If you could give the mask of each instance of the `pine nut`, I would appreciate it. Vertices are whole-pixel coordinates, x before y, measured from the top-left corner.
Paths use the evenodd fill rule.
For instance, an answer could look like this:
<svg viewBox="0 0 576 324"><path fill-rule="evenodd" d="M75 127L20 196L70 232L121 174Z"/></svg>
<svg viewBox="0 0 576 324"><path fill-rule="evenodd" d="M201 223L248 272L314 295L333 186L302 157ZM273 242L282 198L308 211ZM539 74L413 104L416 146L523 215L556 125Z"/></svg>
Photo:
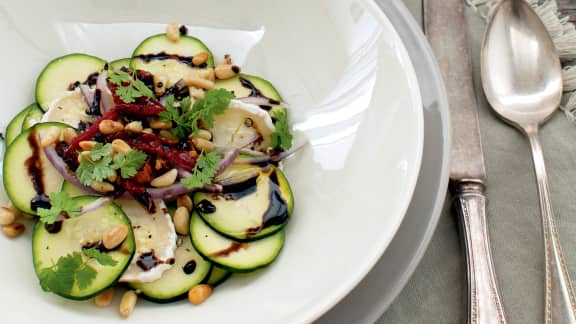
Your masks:
<svg viewBox="0 0 576 324"><path fill-rule="evenodd" d="M213 151L215 147L213 143L203 138L197 137L193 137L192 140L194 146L201 151L210 152L212 152Z"/></svg>
<svg viewBox="0 0 576 324"><path fill-rule="evenodd" d="M198 156L198 152L194 151L196 150L192 150L188 152L190 157L194 159L196 159Z"/></svg>
<svg viewBox="0 0 576 324"><path fill-rule="evenodd" d="M188 77L184 78L184 83L188 86L192 86L208 90L213 89L215 85L213 81L193 76L186 76Z"/></svg>
<svg viewBox="0 0 576 324"><path fill-rule="evenodd" d="M159 96L163 95L165 92L168 80L165 76L154 76L154 81L153 79L154 85L154 90L156 95Z"/></svg>
<svg viewBox="0 0 576 324"><path fill-rule="evenodd" d="M76 138L76 132L71 128L66 128L63 132L63 139L67 144L71 144L75 136Z"/></svg>
<svg viewBox="0 0 576 324"><path fill-rule="evenodd" d="M215 80L215 76L214 69L212 68L210 69L203 69L198 71L198 75L202 78L208 80L214 81Z"/></svg>
<svg viewBox="0 0 576 324"><path fill-rule="evenodd" d="M201 52L193 56L192 62L194 66L199 66L203 64L207 61L209 57L209 53L207 52Z"/></svg>
<svg viewBox="0 0 576 324"><path fill-rule="evenodd" d="M179 26L178 24L173 22L173 23L168 24L166 28L166 35L169 40L173 42L178 42L180 39L181 34L180 36Z"/></svg>
<svg viewBox="0 0 576 324"><path fill-rule="evenodd" d="M127 124L124 129L127 131L137 132L141 132L143 131L143 127L142 122L138 121L134 121Z"/></svg>
<svg viewBox="0 0 576 324"><path fill-rule="evenodd" d="M114 186L111 184L107 182L105 182L93 181L90 186L90 187L96 191L101 193L105 193L114 191Z"/></svg>
<svg viewBox="0 0 576 324"><path fill-rule="evenodd" d="M188 235L189 233L189 225L190 217L188 209L186 207L182 206L177 208L174 214L173 220L176 232L181 235Z"/></svg>
<svg viewBox="0 0 576 324"><path fill-rule="evenodd" d="M149 122L149 126L153 129L171 129L172 127L172 122L170 121L165 121L160 118L151 118Z"/></svg>
<svg viewBox="0 0 576 324"><path fill-rule="evenodd" d="M40 143L42 147L46 147L54 144L60 140L61 131L59 127L55 126L51 126L46 129L41 135L41 141Z"/></svg>
<svg viewBox="0 0 576 324"><path fill-rule="evenodd" d="M231 66L232 62L232 59L230 54L225 54L224 57L224 63L226 64L230 64Z"/></svg>
<svg viewBox="0 0 576 324"><path fill-rule="evenodd" d="M103 245L107 249L112 249L120 245L125 240L127 236L129 231L127 225L119 224L107 230L104 234L102 240Z"/></svg>
<svg viewBox="0 0 576 324"><path fill-rule="evenodd" d="M195 305L198 305L204 302L211 295L212 291L213 290L211 286L206 284L201 284L192 288L188 293L188 298L189 302Z"/></svg>
<svg viewBox="0 0 576 324"><path fill-rule="evenodd" d="M80 164L83 160L90 160L89 154L90 156L90 151L84 151L79 153L77 159Z"/></svg>
<svg viewBox="0 0 576 324"><path fill-rule="evenodd" d="M3 206L1 207L0 208L0 225L5 225L12 224L15 220L16 216L14 212L7 207Z"/></svg>
<svg viewBox="0 0 576 324"><path fill-rule="evenodd" d="M175 181L178 173L177 169L173 169L153 179L150 183L151 186L156 187L166 187L172 185Z"/></svg>
<svg viewBox="0 0 576 324"><path fill-rule="evenodd" d="M142 130L143 133L152 134L154 133L152 129L153 128L146 128Z"/></svg>
<svg viewBox="0 0 576 324"><path fill-rule="evenodd" d="M171 131L163 129L164 130L160 130L159 135L164 138L170 140L176 140L178 139Z"/></svg>
<svg viewBox="0 0 576 324"><path fill-rule="evenodd" d="M121 123L113 120L102 120L99 125L99 129L102 134L106 135L115 133L123 130L125 126Z"/></svg>
<svg viewBox="0 0 576 324"><path fill-rule="evenodd" d="M198 132L198 137L210 141L212 138L212 133L208 130L204 129L200 129Z"/></svg>
<svg viewBox="0 0 576 324"><path fill-rule="evenodd" d="M203 90L193 86L189 86L191 87L188 87L190 96L193 98L198 99L204 98L204 92Z"/></svg>
<svg viewBox="0 0 576 324"><path fill-rule="evenodd" d="M114 295L114 287L112 287L101 293L94 298L94 303L99 307L108 307L112 302Z"/></svg>
<svg viewBox="0 0 576 324"><path fill-rule="evenodd" d="M237 74L240 73L240 69L238 66L229 64L223 64L221 65L217 65L214 69L215 74L216 78L221 79L228 79L233 77Z"/></svg>
<svg viewBox="0 0 576 324"><path fill-rule="evenodd" d="M84 151L90 151L94 148L97 143L96 141L80 141L78 144L80 148Z"/></svg>
<svg viewBox="0 0 576 324"><path fill-rule="evenodd" d="M15 238L22 234L25 230L25 225L17 222L13 222L13 223L5 225L3 225L2 229L4 233L7 237L14 238Z"/></svg>
<svg viewBox="0 0 576 324"><path fill-rule="evenodd" d="M114 152L119 153L126 154L132 150L132 149L128 143L121 139L116 139L112 141L111 145Z"/></svg>
<svg viewBox="0 0 576 324"><path fill-rule="evenodd" d="M184 195L178 196L177 199L177 207L184 207L189 211L191 211L193 207L193 203L192 200L189 195L185 194Z"/></svg>
<svg viewBox="0 0 576 324"><path fill-rule="evenodd" d="M124 293L121 299L119 308L119 312L122 318L128 318L132 313L135 307L138 298L136 293L134 291L130 290Z"/></svg>
<svg viewBox="0 0 576 324"><path fill-rule="evenodd" d="M116 182L118 176L116 175L118 174L113 174L115 175L108 176L107 179L108 182L112 183Z"/></svg>
<svg viewBox="0 0 576 324"><path fill-rule="evenodd" d="M23 218L21 219L31 220L35 220L36 218L37 217L23 212L17 212L16 215L18 217Z"/></svg>

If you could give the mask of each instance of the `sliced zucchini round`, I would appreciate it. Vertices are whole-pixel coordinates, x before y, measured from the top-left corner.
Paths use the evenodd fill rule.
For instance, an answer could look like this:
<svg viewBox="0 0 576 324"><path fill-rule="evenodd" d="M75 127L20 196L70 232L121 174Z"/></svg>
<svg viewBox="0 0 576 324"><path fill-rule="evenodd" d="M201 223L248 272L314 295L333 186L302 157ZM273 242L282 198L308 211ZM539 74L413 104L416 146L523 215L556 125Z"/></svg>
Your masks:
<svg viewBox="0 0 576 324"><path fill-rule="evenodd" d="M209 286L215 287L221 284L231 277L232 274L233 273L225 269L215 266L213 266L209 276L208 277L206 281L206 284L211 285Z"/></svg>
<svg viewBox="0 0 576 324"><path fill-rule="evenodd" d="M229 167L225 172L229 174L243 172L257 168L256 176L236 184L223 187L223 191L219 194L198 192L194 196L193 201L199 214L208 225L222 235L238 241L252 241L275 233L282 229L288 220L293 208L293 196L289 184L282 172L275 167L271 167L266 171L254 166L237 165ZM226 177L226 174L219 177Z"/></svg>
<svg viewBox="0 0 576 324"><path fill-rule="evenodd" d="M69 299L84 300L93 297L116 283L130 262L134 253L135 245L133 233L129 230L127 237L118 247L108 250L101 243L105 232L115 226L124 225L131 229L130 222L123 212L116 204L112 203L85 214L48 225L40 221L35 224L33 235L33 259L35 270L44 289ZM59 282L51 284L46 274L61 258L80 254L83 264L78 271L66 268L64 263L61 267L52 268L59 274L58 278ZM113 262L105 265L85 253L90 247L97 250L113 260ZM73 204L78 207L84 206L95 201L101 197L87 196L72 198ZM82 270L93 273L93 279L87 281L82 276ZM87 266L92 270L86 270Z"/></svg>
<svg viewBox="0 0 576 324"><path fill-rule="evenodd" d="M183 36L176 42L170 41L165 34L160 34L149 37L140 43L133 53L130 65L131 69L148 71L155 76L167 79L166 87L170 87L196 70L200 68L213 68L213 57L210 51L203 42L194 37L188 36ZM209 57L205 64L200 66L194 66L192 62L193 56L202 52L209 52Z"/></svg>
<svg viewBox="0 0 576 324"><path fill-rule="evenodd" d="M253 96L261 96L270 99L272 99L269 105L264 105L260 107L269 111L270 113L275 110L280 109L286 109L281 103L283 99L280 94L272 84L267 80L257 76L241 73L229 79L221 80L219 79L215 81L215 88L222 88L227 90L233 92L236 98L239 98Z"/></svg>
<svg viewBox="0 0 576 324"><path fill-rule="evenodd" d="M52 61L46 66L37 79L36 88L36 99L42 110L47 111L53 101L65 95L72 85L76 82L82 83L87 81L90 77L101 72L106 64L104 60L94 56L78 53L74 53L57 58Z"/></svg>
<svg viewBox="0 0 576 324"><path fill-rule="evenodd" d="M89 195L91 194L87 192L81 188L65 180L62 184L61 190L59 191L65 192L71 197L75 197Z"/></svg>
<svg viewBox="0 0 576 324"><path fill-rule="evenodd" d="M22 124L22 130L25 130L40 122L44 114L44 111L36 104L32 105L31 105L29 110L28 111Z"/></svg>
<svg viewBox="0 0 576 324"><path fill-rule="evenodd" d="M121 59L115 60L109 63L109 70L112 71L118 71L122 69L123 68L129 68L131 59L129 58L123 58Z"/></svg>
<svg viewBox="0 0 576 324"><path fill-rule="evenodd" d="M266 266L275 260L282 248L285 236L283 231L280 231L275 234L262 239L250 242L238 242L225 237L219 234L208 226L196 212L192 212L190 226L190 234L192 242L197 251L212 262L220 267L233 272L249 272Z"/></svg>
<svg viewBox="0 0 576 324"><path fill-rule="evenodd" d="M164 303L175 301L186 297L187 293L191 288L204 281L211 272L212 264L206 260L195 250L190 241L190 237L179 237L179 244L175 252L175 263L170 269L163 273L161 278L155 281L147 283L131 283L130 286L141 291L144 298L155 302Z"/></svg>
<svg viewBox="0 0 576 324"><path fill-rule="evenodd" d="M3 168L3 181L7 194L15 206L22 211L31 214L36 214L36 208L47 206L47 200L50 193L60 191L64 179L47 158L42 150L38 133L51 126L55 126L65 129L70 126L59 123L40 123L35 125L18 136L8 148L5 156Z"/></svg>
<svg viewBox="0 0 576 324"><path fill-rule="evenodd" d="M6 129L5 140L7 145L11 144L16 137L20 134L22 130L22 126L28 112L38 106L35 102L25 108L20 112L11 120Z"/></svg>

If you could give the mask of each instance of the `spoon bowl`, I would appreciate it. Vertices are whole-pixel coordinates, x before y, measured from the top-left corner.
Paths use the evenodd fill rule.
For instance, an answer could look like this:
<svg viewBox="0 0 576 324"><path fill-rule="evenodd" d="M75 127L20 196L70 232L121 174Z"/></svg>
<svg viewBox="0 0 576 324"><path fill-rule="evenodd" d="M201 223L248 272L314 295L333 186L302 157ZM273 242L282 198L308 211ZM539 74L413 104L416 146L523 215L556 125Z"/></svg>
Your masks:
<svg viewBox="0 0 576 324"><path fill-rule="evenodd" d="M482 64L481 75L485 93L493 109L508 122L521 129L545 122L559 106L562 96L562 77L560 61L550 36L539 18L525 1L519 0L505 0L494 13L484 41L481 60Z"/></svg>
<svg viewBox="0 0 576 324"><path fill-rule="evenodd" d="M560 61L552 41L544 25L528 4L523 0L502 0L494 12L486 31L481 56L481 74L484 91L491 106L500 117L520 130L529 138L538 186L541 210L545 257L545 324L576 323L576 302L557 232L550 196L543 152L538 137L539 126L548 119L560 104L562 95L562 77Z"/></svg>

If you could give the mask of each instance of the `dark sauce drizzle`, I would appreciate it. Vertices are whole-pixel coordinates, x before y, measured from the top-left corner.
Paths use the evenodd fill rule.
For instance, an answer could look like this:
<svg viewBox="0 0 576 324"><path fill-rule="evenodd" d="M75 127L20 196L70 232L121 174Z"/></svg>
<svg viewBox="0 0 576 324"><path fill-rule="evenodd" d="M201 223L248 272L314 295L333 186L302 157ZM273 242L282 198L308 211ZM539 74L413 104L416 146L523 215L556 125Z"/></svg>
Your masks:
<svg viewBox="0 0 576 324"><path fill-rule="evenodd" d="M262 94L262 92L250 81L242 77L239 77L239 80L242 86L250 90L250 97L258 97L267 99L268 103L271 105L277 105L281 104L281 102L277 100L268 97ZM268 111L273 108L267 105L260 105L260 109L261 108Z"/></svg>
<svg viewBox="0 0 576 324"><path fill-rule="evenodd" d="M87 109L86 113L89 115L97 116L101 116L100 104L101 100L101 91L100 89L96 89L94 94L94 98L91 106Z"/></svg>
<svg viewBox="0 0 576 324"><path fill-rule="evenodd" d="M257 188L257 182L258 176L249 179L245 181L235 184L231 185L223 186L222 191L222 195L224 195L226 199L231 200L237 200L242 198L255 192Z"/></svg>
<svg viewBox="0 0 576 324"><path fill-rule="evenodd" d="M270 203L267 209L263 215L261 226L248 229L246 235L248 236L253 236L268 227L285 224L289 216L288 211L287 203L282 196L276 171L274 171L269 175L270 183Z"/></svg>
<svg viewBox="0 0 576 324"><path fill-rule="evenodd" d="M218 251L211 254L210 256L215 257L222 257L227 256L232 253L237 251L244 247L244 244L239 242L233 242L229 247L223 250Z"/></svg>
<svg viewBox="0 0 576 324"><path fill-rule="evenodd" d="M48 209L51 208L49 197L45 194L45 190L43 180L43 174L42 161L40 158L40 149L37 137L37 130L32 130L27 138L29 145L32 150L32 155L25 161L25 165L27 168L28 174L33 185L36 195L32 199L30 205L31 209L35 211L39 208L44 208Z"/></svg>
<svg viewBox="0 0 576 324"><path fill-rule="evenodd" d="M195 260L190 260L184 265L182 269L185 274L189 275L193 273L196 268L197 264Z"/></svg>
<svg viewBox="0 0 576 324"><path fill-rule="evenodd" d="M72 83L68 86L68 90L71 91L75 90L78 87L82 84L85 84L89 86L92 86L96 84L99 73L100 72L95 72L91 74L90 74L85 81L81 82L80 81L76 81Z"/></svg>
<svg viewBox="0 0 576 324"><path fill-rule="evenodd" d="M216 211L216 207L210 201L206 199L203 199L198 203L196 207L197 207L198 211L204 214L208 214L213 213Z"/></svg>
<svg viewBox="0 0 576 324"><path fill-rule="evenodd" d="M192 67L204 68L208 65L205 63L198 65L194 65L192 61L193 61L193 56L182 56L175 54L170 54L163 52L155 54L141 54L134 57L141 59L145 62L148 63L153 60L165 60L169 59L176 60Z"/></svg>
<svg viewBox="0 0 576 324"><path fill-rule="evenodd" d="M158 259L155 254L154 250L150 250L152 251L141 254L136 262L136 263L142 270L147 271L155 267L160 264L174 264L175 260L172 258L169 259L164 261Z"/></svg>

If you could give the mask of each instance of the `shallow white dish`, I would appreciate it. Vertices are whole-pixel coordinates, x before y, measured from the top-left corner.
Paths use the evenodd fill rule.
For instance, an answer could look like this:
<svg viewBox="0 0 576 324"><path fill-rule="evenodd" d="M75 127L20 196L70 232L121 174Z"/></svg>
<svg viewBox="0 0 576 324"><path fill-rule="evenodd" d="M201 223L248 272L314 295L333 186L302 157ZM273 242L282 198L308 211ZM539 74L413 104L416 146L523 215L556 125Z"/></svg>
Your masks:
<svg viewBox="0 0 576 324"><path fill-rule="evenodd" d="M319 324L376 323L405 286L420 262L433 235L444 205L447 191L450 153L450 129L448 103L443 87L441 76L432 53L419 25L400 0L379 0L378 4L391 21L402 38L414 65L419 81L424 109L425 136L421 170L416 188L408 210L396 235L378 262L366 277L342 300L319 320Z"/></svg>
<svg viewBox="0 0 576 324"><path fill-rule="evenodd" d="M6 49L0 62L0 96L4 98L0 121L4 124L31 101L36 76L50 59L71 52L86 52L109 60L129 56L137 44L148 35L164 32L164 22L177 21L190 26L190 33L204 41L218 58L229 52L245 72L262 76L272 81L290 104L293 124L312 144L284 165L297 199L295 213L287 228L287 242L279 258L271 267L256 274L235 278L218 288L211 299L200 307L192 307L186 302L164 305L140 302L131 319L140 323L188 319L205 323L239 322L266 323L308 322L318 317L348 293L372 267L394 236L410 202L420 168L423 134L422 104L415 74L402 41L381 11L371 1L273 1L255 0L219 5L213 2L187 1L92 2L58 1L27 3L14 0L0 1L0 36ZM119 320L115 307L100 311L90 303L70 302L42 292L32 269L28 234L16 240L0 239L0 254L12 261L3 264L0 297L4 317L26 322L93 323Z"/></svg>

